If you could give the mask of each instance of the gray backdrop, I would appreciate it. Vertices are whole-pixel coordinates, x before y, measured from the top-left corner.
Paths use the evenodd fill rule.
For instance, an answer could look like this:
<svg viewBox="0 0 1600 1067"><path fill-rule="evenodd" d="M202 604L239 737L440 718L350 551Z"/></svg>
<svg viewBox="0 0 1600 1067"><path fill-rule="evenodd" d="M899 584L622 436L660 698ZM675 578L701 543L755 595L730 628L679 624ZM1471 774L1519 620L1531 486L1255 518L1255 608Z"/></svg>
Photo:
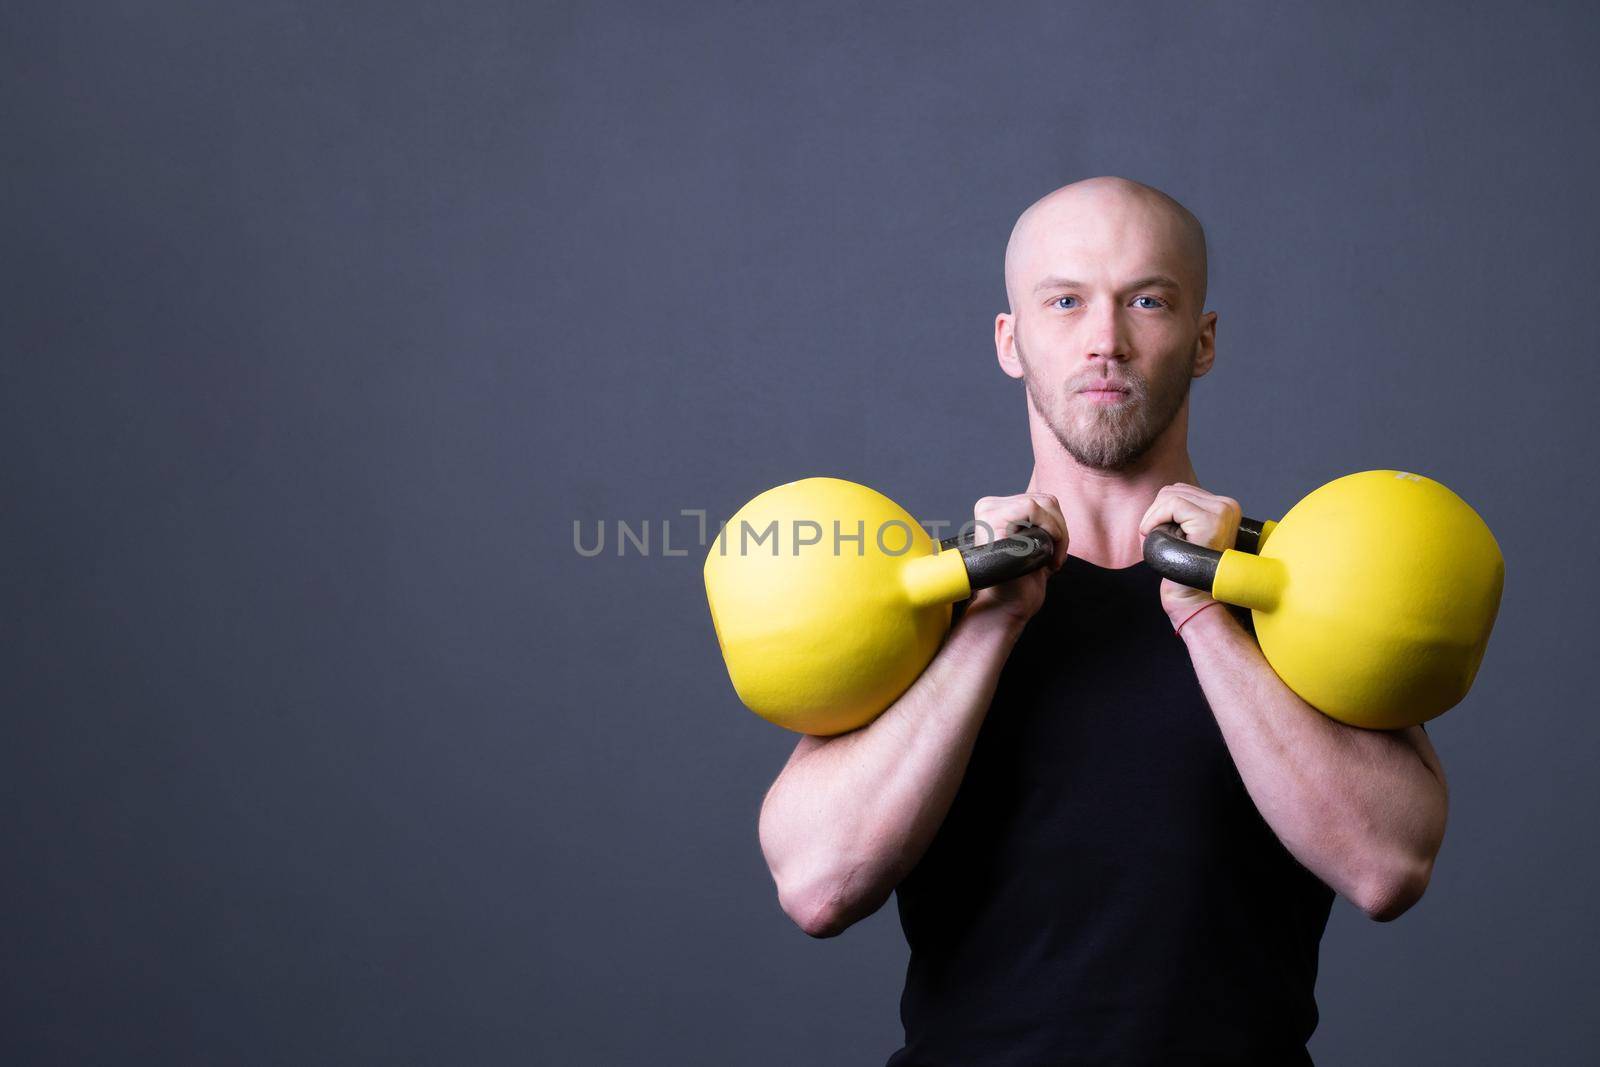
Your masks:
<svg viewBox="0 0 1600 1067"><path fill-rule="evenodd" d="M1204 485L1273 517L1330 477L1375 466L1411 469L1444 480L1488 518L1509 561L1503 611L1474 693L1431 731L1452 780L1451 826L1428 897L1395 925L1373 925L1339 902L1324 942L1316 1055L1323 1064L1586 1063L1596 1039L1595 776L1592 410L1596 393L1596 16L1586 6L1185 4L871 5L392 3L52 3L4 6L3 438L4 1004L5 1063L877 1064L896 1046L905 950L891 906L833 941L809 941L780 913L755 840L757 805L795 739L742 710L725 678L704 603L699 552L661 554L661 522L680 548L698 533L681 508L723 517L764 487L823 472L880 487L921 517L961 519L979 495L1020 490L1030 465L1020 388L992 362L1004 241L1019 209L1063 180L1114 172L1168 189L1209 226L1220 358L1194 392L1193 454ZM572 529L650 521L652 553L580 557Z"/></svg>

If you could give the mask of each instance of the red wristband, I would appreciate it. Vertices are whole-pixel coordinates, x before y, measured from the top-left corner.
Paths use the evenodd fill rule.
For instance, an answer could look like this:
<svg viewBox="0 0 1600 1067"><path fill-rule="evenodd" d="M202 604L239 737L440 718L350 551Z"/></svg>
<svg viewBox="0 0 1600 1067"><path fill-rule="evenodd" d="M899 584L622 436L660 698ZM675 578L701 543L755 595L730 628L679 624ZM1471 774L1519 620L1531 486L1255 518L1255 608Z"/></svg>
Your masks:
<svg viewBox="0 0 1600 1067"><path fill-rule="evenodd" d="M1174 627L1174 633L1177 634L1181 631L1182 626L1201 612L1212 606L1219 606L1222 602L1215 600L1211 600L1197 609Z"/></svg>

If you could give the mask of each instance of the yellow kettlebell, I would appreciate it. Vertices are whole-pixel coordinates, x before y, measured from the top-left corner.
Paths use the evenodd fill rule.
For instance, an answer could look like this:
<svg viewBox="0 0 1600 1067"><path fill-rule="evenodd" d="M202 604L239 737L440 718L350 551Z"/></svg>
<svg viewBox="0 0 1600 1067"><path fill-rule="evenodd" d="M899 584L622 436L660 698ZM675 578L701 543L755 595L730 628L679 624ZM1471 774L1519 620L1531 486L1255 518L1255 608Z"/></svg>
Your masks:
<svg viewBox="0 0 1600 1067"><path fill-rule="evenodd" d="M1504 580L1504 561L1497 542L1480 516L1456 494L1428 477L1396 470L1372 470L1337 478L1304 497L1278 522L1243 519L1235 548L1220 552L1184 541L1177 524L1166 524L1147 535L1143 555L1154 571L1181 584L1209 591L1217 600L1250 608L1260 649L1277 674L1302 699L1337 721L1365 728L1394 729L1428 721L1462 701L1476 676L1498 611Z"/></svg>
<svg viewBox="0 0 1600 1067"><path fill-rule="evenodd" d="M981 547L953 538L937 543L901 506L870 488L837 478L815 477L780 485L752 499L730 519L708 551L703 574L715 630L734 689L748 708L778 725L807 734L832 735L864 726L894 702L926 668L950 626L952 602L1040 567L1055 554L1049 534L1031 525Z"/></svg>

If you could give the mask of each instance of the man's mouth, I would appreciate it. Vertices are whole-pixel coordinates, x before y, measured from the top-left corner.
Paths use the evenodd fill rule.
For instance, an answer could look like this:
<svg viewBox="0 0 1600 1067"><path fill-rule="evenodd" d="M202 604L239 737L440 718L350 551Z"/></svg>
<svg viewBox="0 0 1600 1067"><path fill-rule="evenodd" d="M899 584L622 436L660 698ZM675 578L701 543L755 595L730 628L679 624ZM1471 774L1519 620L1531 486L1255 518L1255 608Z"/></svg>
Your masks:
<svg viewBox="0 0 1600 1067"><path fill-rule="evenodd" d="M1094 403L1114 403L1121 402L1129 395L1129 391L1126 387L1114 382L1098 382L1077 391L1079 395Z"/></svg>

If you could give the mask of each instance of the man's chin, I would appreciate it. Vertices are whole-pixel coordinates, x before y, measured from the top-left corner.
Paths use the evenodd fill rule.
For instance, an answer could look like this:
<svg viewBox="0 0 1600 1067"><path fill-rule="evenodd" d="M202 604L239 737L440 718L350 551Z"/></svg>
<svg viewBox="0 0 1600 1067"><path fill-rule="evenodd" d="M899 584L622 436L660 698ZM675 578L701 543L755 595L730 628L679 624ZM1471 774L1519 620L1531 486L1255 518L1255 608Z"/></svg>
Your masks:
<svg viewBox="0 0 1600 1067"><path fill-rule="evenodd" d="M1067 451L1079 464L1093 469L1111 472L1127 468L1144 456L1152 442L1131 440L1127 438L1120 440L1109 440L1104 437L1079 435L1065 436L1058 434L1057 438Z"/></svg>

